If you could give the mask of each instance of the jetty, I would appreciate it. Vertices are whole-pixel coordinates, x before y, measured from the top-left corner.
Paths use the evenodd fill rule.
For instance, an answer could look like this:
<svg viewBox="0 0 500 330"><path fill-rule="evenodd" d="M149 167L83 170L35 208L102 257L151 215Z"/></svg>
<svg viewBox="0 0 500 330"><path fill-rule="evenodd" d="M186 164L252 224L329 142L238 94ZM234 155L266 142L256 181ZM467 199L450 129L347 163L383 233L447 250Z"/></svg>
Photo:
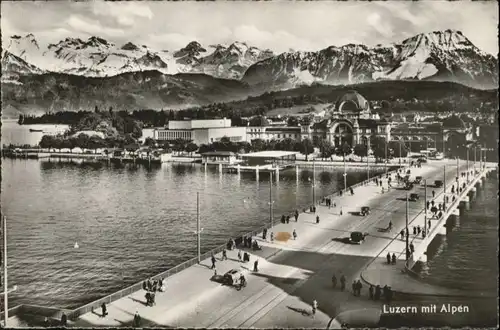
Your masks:
<svg viewBox="0 0 500 330"><path fill-rule="evenodd" d="M468 165L450 160L424 162L421 167L408 167L392 170L327 196L333 202L328 206L321 199L310 209L301 211L296 222L291 209L289 224L279 222L280 214L268 220L265 226L243 236L258 242L262 250L249 249L239 244L243 237L234 237L238 248L227 251L228 260L222 260L222 251L228 247L223 245L153 277L152 279L164 278L165 292L156 293L156 304L151 307L146 306L142 281L71 311L37 306L18 306L10 310L9 325L13 327L48 318L58 320L64 312L68 317L70 327L120 327L132 325L135 312L141 315L141 327L156 326L212 328L226 327L237 328L332 328L347 321L351 327L375 327L380 320L382 302L367 299L366 284L382 284L390 282L396 294L407 287L412 287L405 294L431 293L437 295L459 295L455 290L422 286L422 282L409 273L416 262L425 262L425 251L432 238L445 233L442 228L461 204L465 205L475 189L479 189L485 177L497 168L497 164ZM216 258L216 273L221 275L232 269L237 269L247 277L247 286L240 291L216 281L210 260L212 253ZM415 247L413 254L406 259L406 241L401 241L399 231L409 226L424 225L424 219L433 222L424 240L411 234L411 241ZM443 201L443 191L450 197L455 196L455 201L447 203L446 209L440 218L428 218L425 205L432 195L433 189L435 204ZM421 176L425 182L407 191L402 184L397 184L396 173L406 174L409 169L412 177ZM331 275L346 276L348 289L332 288ZM353 296L349 285L358 278L364 282L362 297ZM367 233L364 244L352 244L349 239L351 232ZM384 263L387 252L398 254L396 265ZM240 251L250 253L250 262L241 262L236 254ZM410 202L406 196L410 193L427 194L414 202ZM383 278L372 275L383 268L390 269ZM365 206L370 207L371 213L363 217L358 211ZM102 302L107 305L108 316L99 315ZM437 180L442 180L446 184L441 188L429 186ZM313 318L311 306L315 299L319 305ZM460 188L457 194L451 194L452 184ZM254 261L258 261L258 272L253 269ZM295 240L292 235L293 230L298 234ZM393 226L393 230L388 230L389 221ZM389 190L388 178L393 186ZM467 172L469 177L461 176ZM267 229L267 236L262 235Z"/></svg>

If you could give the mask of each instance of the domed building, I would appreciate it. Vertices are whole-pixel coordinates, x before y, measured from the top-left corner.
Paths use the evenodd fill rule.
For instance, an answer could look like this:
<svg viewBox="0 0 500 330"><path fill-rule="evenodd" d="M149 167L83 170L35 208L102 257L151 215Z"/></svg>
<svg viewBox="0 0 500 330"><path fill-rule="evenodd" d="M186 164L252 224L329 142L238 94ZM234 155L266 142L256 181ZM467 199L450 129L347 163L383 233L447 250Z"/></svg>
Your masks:
<svg viewBox="0 0 500 330"><path fill-rule="evenodd" d="M312 140L325 139L331 142L333 146L339 146L346 143L352 146L359 144L369 145L370 138L376 136L385 138L390 141L390 136L391 128L390 123L385 120L381 120L378 114L372 114L369 101L356 91L348 91L336 100L332 108L326 113L324 119L301 126L301 139L308 138Z"/></svg>

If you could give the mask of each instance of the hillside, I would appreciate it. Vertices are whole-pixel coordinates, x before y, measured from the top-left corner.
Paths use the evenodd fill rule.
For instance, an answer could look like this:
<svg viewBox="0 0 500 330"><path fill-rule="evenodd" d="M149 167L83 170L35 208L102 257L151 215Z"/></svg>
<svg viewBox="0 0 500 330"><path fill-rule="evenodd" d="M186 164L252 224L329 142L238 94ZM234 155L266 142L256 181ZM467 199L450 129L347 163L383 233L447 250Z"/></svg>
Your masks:
<svg viewBox="0 0 500 330"><path fill-rule="evenodd" d="M96 105L104 109L112 107L118 110L132 110L148 108L155 109L169 108L174 109L245 98L249 95L249 89L247 85L234 80L220 79L200 74L186 74L168 75L155 71L126 73L111 77L103 78L97 78L55 73L48 73L37 75L20 75L16 83L2 81L2 100L4 108L16 113L15 117L20 113L30 113L44 111L56 112L64 110L73 111L93 109Z"/></svg>

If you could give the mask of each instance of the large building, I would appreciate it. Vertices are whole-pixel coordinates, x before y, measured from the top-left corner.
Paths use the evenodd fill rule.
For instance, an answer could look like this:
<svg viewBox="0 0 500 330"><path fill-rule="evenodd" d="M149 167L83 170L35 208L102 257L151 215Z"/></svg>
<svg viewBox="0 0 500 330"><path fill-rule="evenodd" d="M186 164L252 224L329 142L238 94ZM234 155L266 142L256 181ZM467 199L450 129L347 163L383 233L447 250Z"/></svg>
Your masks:
<svg viewBox="0 0 500 330"><path fill-rule="evenodd" d="M221 138L226 137L235 142L240 142L247 141L247 127L231 127L231 120L224 118L222 119L201 120L169 121L166 128L155 128L153 134L155 140L172 141L179 139L192 142L198 145L205 144L209 144L221 140Z"/></svg>
<svg viewBox="0 0 500 330"><path fill-rule="evenodd" d="M312 121L301 126L301 139L309 138L314 141L320 139L327 140L331 142L333 146L339 146L346 143L352 146L359 144L369 145L371 138L375 136L382 137L388 140L391 140L391 126L389 122L385 120L381 120L377 114L371 113L370 104L365 98L355 91L349 91L341 97L328 109L323 119L318 121Z"/></svg>
<svg viewBox="0 0 500 330"><path fill-rule="evenodd" d="M259 139L267 141L274 140L282 140L287 138L295 140L300 140L301 136L301 127L277 126L248 126L247 129L247 139L249 142L256 139Z"/></svg>

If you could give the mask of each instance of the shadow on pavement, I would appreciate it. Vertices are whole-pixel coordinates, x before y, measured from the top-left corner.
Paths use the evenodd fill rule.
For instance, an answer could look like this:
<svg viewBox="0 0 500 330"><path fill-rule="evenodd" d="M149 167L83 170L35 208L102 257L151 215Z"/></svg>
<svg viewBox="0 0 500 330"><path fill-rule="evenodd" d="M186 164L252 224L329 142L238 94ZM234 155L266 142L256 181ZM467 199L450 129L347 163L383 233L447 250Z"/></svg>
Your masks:
<svg viewBox="0 0 500 330"><path fill-rule="evenodd" d="M292 307L291 306L287 306L287 308L291 310L301 314L305 316L310 316L311 314L310 312L304 309Z"/></svg>

